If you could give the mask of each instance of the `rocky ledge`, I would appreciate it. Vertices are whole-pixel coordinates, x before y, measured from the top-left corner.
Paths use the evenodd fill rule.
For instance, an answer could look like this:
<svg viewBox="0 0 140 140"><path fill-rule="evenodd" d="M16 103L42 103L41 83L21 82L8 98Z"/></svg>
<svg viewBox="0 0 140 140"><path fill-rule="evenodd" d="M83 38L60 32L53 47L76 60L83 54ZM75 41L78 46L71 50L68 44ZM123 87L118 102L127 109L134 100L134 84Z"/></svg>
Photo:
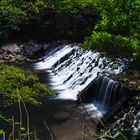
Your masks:
<svg viewBox="0 0 140 140"><path fill-rule="evenodd" d="M32 41L29 42L21 44L11 43L6 44L0 47L0 63L15 62L33 62L38 61L39 58L41 58L41 55L42 57L49 46L48 44L39 44L35 43Z"/></svg>
<svg viewBox="0 0 140 140"><path fill-rule="evenodd" d="M129 138L132 139L138 140L137 139L139 138L140 134L140 102L139 100L135 101L135 104L133 100L133 105L132 105L128 108L123 109L118 115L114 117L113 122L109 124L109 127L107 127L107 131L102 131L102 133L99 139L103 140L107 140L108 139L108 135L109 133L112 137L113 138L119 139L119 135L126 134L128 135L129 133Z"/></svg>

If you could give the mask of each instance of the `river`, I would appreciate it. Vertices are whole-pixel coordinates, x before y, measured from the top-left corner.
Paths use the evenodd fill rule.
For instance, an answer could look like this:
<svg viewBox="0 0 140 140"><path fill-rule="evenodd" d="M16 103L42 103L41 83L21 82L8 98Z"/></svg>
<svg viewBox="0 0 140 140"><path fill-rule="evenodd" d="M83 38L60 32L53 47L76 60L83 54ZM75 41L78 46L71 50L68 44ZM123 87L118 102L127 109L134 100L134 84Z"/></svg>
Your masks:
<svg viewBox="0 0 140 140"><path fill-rule="evenodd" d="M43 99L44 106L39 107L36 109L31 110L32 114L39 114L35 117L38 118L38 123L34 120L30 122L34 124L34 131L39 132L38 137L42 140L49 140L50 137L43 123L47 122L50 128L56 139L61 140L77 140L83 137L83 131L88 131L88 133L93 132L86 137L89 139L93 139L94 135L92 134L96 133L96 124L97 118L100 118L108 111L109 107L108 105L104 103L103 99L100 100L92 99L92 102L89 103L77 104L77 95L83 91L84 89L88 87L90 83L97 79L99 73L102 73L106 75L116 75L122 72L125 66L121 61L112 62L104 56L98 52L94 51L87 51L79 47L79 45L71 44L63 44L54 48L49 51L47 51L40 61L36 63L22 65L24 68L33 70L39 75L40 81L48 85L58 94L55 96ZM106 92L111 92L113 85L110 85L113 81L107 83L106 88L102 88L101 90L106 90ZM42 117L46 121L42 122Z"/></svg>

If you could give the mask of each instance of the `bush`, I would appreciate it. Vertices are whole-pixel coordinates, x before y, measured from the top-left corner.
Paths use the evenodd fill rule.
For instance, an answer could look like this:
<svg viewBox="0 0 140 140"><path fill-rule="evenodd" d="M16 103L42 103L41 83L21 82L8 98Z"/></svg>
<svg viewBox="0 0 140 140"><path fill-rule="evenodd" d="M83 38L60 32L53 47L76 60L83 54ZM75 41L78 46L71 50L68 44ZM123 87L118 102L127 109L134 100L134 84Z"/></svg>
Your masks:
<svg viewBox="0 0 140 140"><path fill-rule="evenodd" d="M1 1L0 2L0 15L0 42L12 40L20 41L24 41L32 39L32 40L47 41L45 40L52 41L62 39L78 40L82 40L83 39L85 35L90 35L91 32L98 18L98 12L91 0L88 0L86 3L85 0L75 0L77 1L69 0L63 0L59 1L53 0L54 1L46 0L48 1L42 0L27 1L25 0L18 1L12 0L3 0Z"/></svg>
<svg viewBox="0 0 140 140"><path fill-rule="evenodd" d="M138 40L132 38L124 37L120 35L113 35L106 32L96 32L94 31L90 37L85 38L85 40L83 46L84 48L89 49L96 49L100 51L102 51L112 56L119 57L136 57L136 56L140 55L140 48L138 45Z"/></svg>
<svg viewBox="0 0 140 140"><path fill-rule="evenodd" d="M0 81L1 85L0 88L0 92L4 94L0 94L2 96L3 96L4 101L3 102L5 105L9 105L13 104L18 103L18 100L21 99L25 102L27 102L31 104L35 104L39 103L37 100L39 96L46 95L42 93L46 93L50 94L51 92L51 91L46 85L39 83L39 79L38 78L35 74L30 71L26 70L23 70L17 67L4 65L0 65ZM2 101L0 102L2 103Z"/></svg>

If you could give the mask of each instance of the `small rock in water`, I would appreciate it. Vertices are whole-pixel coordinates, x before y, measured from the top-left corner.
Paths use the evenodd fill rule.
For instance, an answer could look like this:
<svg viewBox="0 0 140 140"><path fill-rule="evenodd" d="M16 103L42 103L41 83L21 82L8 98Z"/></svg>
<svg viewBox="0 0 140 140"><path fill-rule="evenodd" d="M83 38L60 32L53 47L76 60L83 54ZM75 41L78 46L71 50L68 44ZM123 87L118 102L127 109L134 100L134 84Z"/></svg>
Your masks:
<svg viewBox="0 0 140 140"><path fill-rule="evenodd" d="M137 82L133 81L130 81L129 84L133 85L137 85Z"/></svg>
<svg viewBox="0 0 140 140"><path fill-rule="evenodd" d="M138 129L135 127L133 127L132 130L133 135L138 135Z"/></svg>
<svg viewBox="0 0 140 140"><path fill-rule="evenodd" d="M68 112L59 112L55 114L54 117L56 120L63 120L67 119L72 115Z"/></svg>
<svg viewBox="0 0 140 140"><path fill-rule="evenodd" d="M131 126L132 126L134 118L134 114L130 113L126 114L124 116L124 126L125 128Z"/></svg>

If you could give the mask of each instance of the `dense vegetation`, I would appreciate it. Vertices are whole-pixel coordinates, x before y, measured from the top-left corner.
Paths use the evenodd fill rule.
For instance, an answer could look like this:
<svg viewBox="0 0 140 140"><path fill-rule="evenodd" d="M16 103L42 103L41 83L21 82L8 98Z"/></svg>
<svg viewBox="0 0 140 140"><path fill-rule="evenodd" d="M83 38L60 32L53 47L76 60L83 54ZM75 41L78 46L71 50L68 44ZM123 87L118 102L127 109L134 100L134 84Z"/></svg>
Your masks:
<svg viewBox="0 0 140 140"><path fill-rule="evenodd" d="M44 96L51 94L51 90L45 85L40 83L38 78L35 74L30 71L26 70L23 70L17 67L4 65L0 65L0 109L1 107L0 116L0 124L1 122L0 131L0 136L5 134L10 136L10 134L12 138L14 137L20 139L28 137L28 140L30 136L29 121L29 117L28 110L26 106L26 104L40 105L38 104L42 103L39 101L39 97ZM11 117L9 112L8 117L9 118L4 117L3 112L5 112L1 110L4 110L9 107L11 107L11 113L12 111L13 105L14 105L19 108L19 110L20 118L15 117L15 120L14 117L14 113ZM25 110L26 114L27 124L23 126L23 117L22 119L23 114L23 110ZM13 126L14 127L12 132L7 132L5 127L2 128L3 124L7 126L7 122L9 123L8 127L12 127L10 128L11 130ZM23 128L25 127L26 129Z"/></svg>
<svg viewBox="0 0 140 140"><path fill-rule="evenodd" d="M83 47L87 49L95 49L103 52L111 57L128 58L134 62L133 68L138 68L133 70L132 74L137 76L133 77L139 79L140 77L140 64L139 66L140 58L140 16L139 12L140 6L140 0L30 0L32 1L24 0L0 0L0 44L6 43L10 41L25 41L30 39L40 41L53 41L61 39L67 39L75 41L83 41L84 39ZM0 106L4 108L13 104L19 105L19 109L21 113L20 105L22 105L27 112L25 103L39 104L37 100L40 95L45 92L50 93L49 88L44 85L40 84L38 78L34 74L29 71L25 71L21 69L12 66L0 65L0 86L1 98ZM17 137L21 139L22 120L21 117L17 126L17 130L19 134ZM28 126L26 132L23 136L29 137L29 129ZM0 118L5 121L7 121L1 112ZM0 130L0 134L4 134L4 130ZM27 113L27 121L28 119L28 111ZM20 113L20 117L23 115ZM13 116L8 116L11 118ZM136 98L139 100L139 97Z"/></svg>
<svg viewBox="0 0 140 140"><path fill-rule="evenodd" d="M89 35L95 24L98 18L98 12L94 5L92 3L91 5L91 0L87 1L83 0L82 1L78 0L72 1L74 0L59 0L61 1L53 0L55 1L49 0L34 0L30 1L22 0L19 1L15 0L1 0L0 3L0 42L6 42L10 40L19 40L23 41L31 39L35 40L46 41L51 41L61 39L65 39L80 40L84 38L84 36Z"/></svg>
<svg viewBox="0 0 140 140"><path fill-rule="evenodd" d="M92 35L90 37L86 37L84 44L84 48L96 48L103 51L116 56L139 58L140 56L139 37L140 27L139 23L140 17L139 12L140 4L139 0L117 0L119 1L111 0L55 0L35 0L29 1L23 0L19 1L13 0L0 0L0 42L6 42L12 40L28 40L30 39L44 41L51 41L61 39L68 39L80 41L86 36Z"/></svg>
<svg viewBox="0 0 140 140"><path fill-rule="evenodd" d="M139 59L140 57L140 46L139 48L140 42L139 38L140 28L140 23L139 25L140 19L139 11L140 7L140 2L137 0L126 0L128 1L122 0L117 0L119 1L111 0L100 0L95 2L100 12L101 20L96 25L92 34L90 37L86 38L84 43L84 47L90 49L97 49L105 52L113 56L131 58L135 59Z"/></svg>

